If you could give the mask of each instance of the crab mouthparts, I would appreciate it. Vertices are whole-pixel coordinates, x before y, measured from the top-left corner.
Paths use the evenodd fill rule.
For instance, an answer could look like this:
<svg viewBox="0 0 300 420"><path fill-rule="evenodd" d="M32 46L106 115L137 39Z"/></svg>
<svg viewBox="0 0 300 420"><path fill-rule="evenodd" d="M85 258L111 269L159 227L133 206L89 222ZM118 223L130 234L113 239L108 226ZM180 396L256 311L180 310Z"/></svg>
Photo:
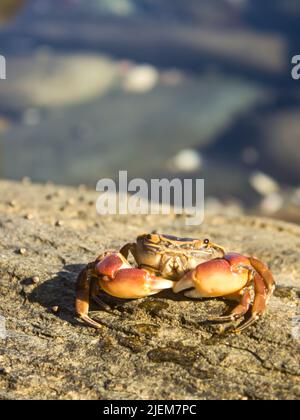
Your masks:
<svg viewBox="0 0 300 420"><path fill-rule="evenodd" d="M193 280L189 278L186 276L185 276L178 281L174 283L173 290L176 293L180 292L184 290L190 289L195 287Z"/></svg>
<svg viewBox="0 0 300 420"><path fill-rule="evenodd" d="M205 256L207 256L217 258L221 258L224 256L225 252L223 248L221 247L215 247L213 248L205 248L200 250L200 254L202 254Z"/></svg>

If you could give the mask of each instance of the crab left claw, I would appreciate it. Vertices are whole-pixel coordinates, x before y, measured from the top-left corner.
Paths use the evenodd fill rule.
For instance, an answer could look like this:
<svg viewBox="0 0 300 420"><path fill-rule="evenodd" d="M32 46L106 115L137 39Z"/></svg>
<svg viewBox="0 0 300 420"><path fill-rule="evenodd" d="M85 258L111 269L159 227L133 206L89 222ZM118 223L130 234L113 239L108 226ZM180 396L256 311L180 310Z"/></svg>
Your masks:
<svg viewBox="0 0 300 420"><path fill-rule="evenodd" d="M233 331L240 332L251 325L264 313L267 303L275 288L275 281L272 274L266 265L256 258L252 257L246 257L235 253L225 254L223 258L218 258L198 265L195 269L188 272L174 285L173 290L176 293L187 290L184 294L189 297L194 298L222 297L230 299L239 299L239 303L228 316L212 317L208 320L219 322L234 321L241 318L248 312L251 302L250 288L253 284L254 290L254 298L250 318L243 324Z"/></svg>
<svg viewBox="0 0 300 420"><path fill-rule="evenodd" d="M98 296L99 291L102 290L108 294L120 298L131 299L140 298L159 293L161 290L172 288L175 283L170 280L158 277L144 269L132 268L122 254L115 252L109 252L97 258L95 262L88 264L84 270L78 275L76 290L76 312L78 316L91 326L99 329L103 326L88 316L90 295L98 303L102 304Z"/></svg>

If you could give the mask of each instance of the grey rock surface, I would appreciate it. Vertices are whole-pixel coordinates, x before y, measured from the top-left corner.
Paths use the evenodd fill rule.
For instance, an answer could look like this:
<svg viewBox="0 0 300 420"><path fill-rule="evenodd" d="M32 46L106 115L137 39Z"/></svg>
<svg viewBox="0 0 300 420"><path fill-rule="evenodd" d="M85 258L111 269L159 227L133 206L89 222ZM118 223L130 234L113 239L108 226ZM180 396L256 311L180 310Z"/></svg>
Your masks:
<svg viewBox="0 0 300 420"><path fill-rule="evenodd" d="M237 216L206 216L205 223L198 227L186 227L184 217L166 216L111 216L101 217L95 212L96 193L80 189L0 181L0 313L5 319L0 320L0 397L4 399L261 399L298 399L300 395L299 340L300 336L299 321L300 258L300 226L271 220ZM111 307L111 314L92 306L93 315L103 324L103 330L96 331L82 324L74 315L74 287L77 274L84 265L105 249L117 249L126 242L134 240L137 234L155 229L161 232L210 238L228 249L257 256L270 264L278 284L265 316L241 335L221 334L221 326L203 323L208 316L228 310L231 304L219 299L195 301L167 292L146 299L123 301L103 295L103 301Z"/></svg>

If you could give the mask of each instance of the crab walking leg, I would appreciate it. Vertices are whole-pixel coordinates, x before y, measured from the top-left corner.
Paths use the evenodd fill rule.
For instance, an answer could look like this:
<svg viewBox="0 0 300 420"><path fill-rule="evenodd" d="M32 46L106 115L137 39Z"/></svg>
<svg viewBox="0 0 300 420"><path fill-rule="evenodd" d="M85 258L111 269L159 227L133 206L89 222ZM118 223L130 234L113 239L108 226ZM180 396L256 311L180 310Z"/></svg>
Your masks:
<svg viewBox="0 0 300 420"><path fill-rule="evenodd" d="M248 311L250 306L251 300L251 295L249 290L247 289L243 289L239 294L240 299L239 303L228 315L220 316L213 316L208 318L209 321L216 322L227 322L234 321L244 316ZM224 296L224 298L232 298L230 297Z"/></svg>
<svg viewBox="0 0 300 420"><path fill-rule="evenodd" d="M76 313L81 320L85 321L89 325L95 328L100 329L103 327L98 323L89 317L88 313L89 311L89 302L91 282L91 275L93 271L94 263L86 265L86 268L81 271L78 276L76 286L76 301L75 305Z"/></svg>
<svg viewBox="0 0 300 420"><path fill-rule="evenodd" d="M255 257L250 257L249 259L251 263L252 266L261 277L263 280L267 289L267 303L273 293L276 286L276 283L274 278L268 266Z"/></svg>
<svg viewBox="0 0 300 420"><path fill-rule="evenodd" d="M244 323L243 323L232 332L239 333L247 328L255 322L265 311L268 297L268 293L265 284L261 275L256 272L255 271L253 280L254 284L254 290L255 294L250 318Z"/></svg>
<svg viewBox="0 0 300 420"><path fill-rule="evenodd" d="M99 297L100 294L102 290L100 286L98 281L91 281L90 290L90 298L102 309L106 312L112 314L113 314L113 312L110 306L102 301Z"/></svg>

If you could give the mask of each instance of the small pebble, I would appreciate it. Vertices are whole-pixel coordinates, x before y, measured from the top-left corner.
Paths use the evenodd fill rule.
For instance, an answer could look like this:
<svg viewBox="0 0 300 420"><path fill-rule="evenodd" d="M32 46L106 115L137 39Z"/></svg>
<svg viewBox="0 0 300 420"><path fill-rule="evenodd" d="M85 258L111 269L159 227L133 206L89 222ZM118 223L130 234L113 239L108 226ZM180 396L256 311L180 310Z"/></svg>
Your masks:
<svg viewBox="0 0 300 420"><path fill-rule="evenodd" d="M10 207L16 207L17 205L17 201L16 200L12 200L8 203Z"/></svg>
<svg viewBox="0 0 300 420"><path fill-rule="evenodd" d="M59 309L59 306L53 306L51 309L52 312L54 313L58 313Z"/></svg>
<svg viewBox="0 0 300 420"><path fill-rule="evenodd" d="M264 213L271 214L275 213L281 209L283 207L284 203L284 198L278 193L272 193L263 198L260 205L261 209Z"/></svg>
<svg viewBox="0 0 300 420"><path fill-rule="evenodd" d="M37 276L33 276L31 279L32 284L36 284L40 282L40 278Z"/></svg>
<svg viewBox="0 0 300 420"><path fill-rule="evenodd" d="M69 198L66 202L66 204L70 205L74 205L75 203L75 202L74 198Z"/></svg>
<svg viewBox="0 0 300 420"><path fill-rule="evenodd" d="M156 68L150 65L138 65L130 69L125 78L123 86L124 90L131 92L138 93L144 93L149 91L153 89L159 80L159 73Z"/></svg>
<svg viewBox="0 0 300 420"><path fill-rule="evenodd" d="M86 212L82 210L80 210L77 212L78 216L78 217L85 218L86 216Z"/></svg>
<svg viewBox="0 0 300 420"><path fill-rule="evenodd" d="M173 171L191 172L193 171L200 170L203 164L203 159L199 152L193 149L184 149L179 152L167 162L169 168Z"/></svg>
<svg viewBox="0 0 300 420"><path fill-rule="evenodd" d="M0 374L7 375L11 372L11 368L9 367L2 367L4 368L0 368Z"/></svg>
<svg viewBox="0 0 300 420"><path fill-rule="evenodd" d="M25 255L27 252L26 248L21 247L22 248L19 248L18 252L20 253L18 254Z"/></svg>
<svg viewBox="0 0 300 420"><path fill-rule="evenodd" d="M63 226L64 222L62 220L58 220L55 222L55 226L59 227Z"/></svg>
<svg viewBox="0 0 300 420"><path fill-rule="evenodd" d="M32 218L34 217L32 213L29 213L25 215L25 219L30 220L34 219Z"/></svg>
<svg viewBox="0 0 300 420"><path fill-rule="evenodd" d="M275 180L270 176L264 173L257 171L250 176L249 180L250 184L257 192L263 196L268 196L268 195L273 193L277 193L280 191L280 187L276 180Z"/></svg>

